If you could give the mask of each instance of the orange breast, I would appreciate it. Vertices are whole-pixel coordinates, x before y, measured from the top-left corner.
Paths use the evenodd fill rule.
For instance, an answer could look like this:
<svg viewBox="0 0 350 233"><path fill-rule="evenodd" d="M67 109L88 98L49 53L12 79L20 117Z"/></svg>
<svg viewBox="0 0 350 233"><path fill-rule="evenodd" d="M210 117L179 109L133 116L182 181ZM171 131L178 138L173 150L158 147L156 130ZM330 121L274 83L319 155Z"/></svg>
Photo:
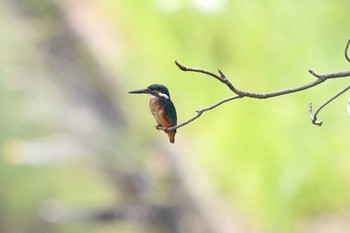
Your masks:
<svg viewBox="0 0 350 233"><path fill-rule="evenodd" d="M173 126L172 123L172 122L166 114L164 107L162 106L157 98L151 98L150 101L150 108L153 116L158 124L164 127L169 127Z"/></svg>

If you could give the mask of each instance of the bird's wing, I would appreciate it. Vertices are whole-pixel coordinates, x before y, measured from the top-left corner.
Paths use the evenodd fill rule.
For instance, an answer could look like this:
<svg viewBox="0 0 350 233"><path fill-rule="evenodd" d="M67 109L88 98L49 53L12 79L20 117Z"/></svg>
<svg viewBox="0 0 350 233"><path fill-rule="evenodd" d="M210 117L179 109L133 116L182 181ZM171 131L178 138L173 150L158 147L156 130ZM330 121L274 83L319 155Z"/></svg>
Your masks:
<svg viewBox="0 0 350 233"><path fill-rule="evenodd" d="M177 126L177 115L176 110L174 105L170 99L167 99L162 101L166 101L165 106L166 106L165 109L166 114L170 119L175 127L176 124Z"/></svg>

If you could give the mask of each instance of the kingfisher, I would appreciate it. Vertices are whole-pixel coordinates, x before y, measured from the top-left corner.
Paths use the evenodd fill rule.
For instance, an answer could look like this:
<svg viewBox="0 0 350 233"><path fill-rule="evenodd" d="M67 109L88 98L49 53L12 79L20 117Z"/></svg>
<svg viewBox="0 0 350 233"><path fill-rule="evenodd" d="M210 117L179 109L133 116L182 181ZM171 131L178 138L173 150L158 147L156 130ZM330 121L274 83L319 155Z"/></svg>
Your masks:
<svg viewBox="0 0 350 233"><path fill-rule="evenodd" d="M162 127L165 128L164 132L168 135L170 143L175 143L175 136L176 130L169 131L166 129L177 125L177 115L175 107L173 103L170 98L169 90L166 86L159 84L153 84L144 89L140 89L127 92L133 94L150 94L150 100L149 104L151 112L157 123L156 128L159 129Z"/></svg>

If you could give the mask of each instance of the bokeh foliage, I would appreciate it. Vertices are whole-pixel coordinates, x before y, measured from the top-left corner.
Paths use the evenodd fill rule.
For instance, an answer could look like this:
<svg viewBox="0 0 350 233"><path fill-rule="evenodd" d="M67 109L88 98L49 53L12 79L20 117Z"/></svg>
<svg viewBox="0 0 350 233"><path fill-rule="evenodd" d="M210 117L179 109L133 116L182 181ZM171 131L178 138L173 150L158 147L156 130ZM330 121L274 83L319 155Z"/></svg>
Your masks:
<svg viewBox="0 0 350 233"><path fill-rule="evenodd" d="M182 64L214 71L218 68L240 89L256 92L266 92L297 86L311 81L314 77L308 74L308 68L320 73L334 72L349 69L349 65L343 57L344 46L349 36L350 21L348 15L350 4L348 0L324 1L307 0L289 1L255 0L251 1L217 1L222 7L205 9L198 1L183 0L155 1L91 1L98 15L121 36L122 53L114 54L116 61L99 61L110 65L120 86L120 100L122 111L128 120L126 124L127 135L116 135L123 138L124 146L113 149L115 154L144 153L137 158L125 156L122 163L132 166L141 166L143 159L155 145L168 143L165 135L153 129L153 121L148 109L148 97L132 97L125 94L127 90L141 88L153 83L161 83L168 86L177 109L179 123L193 116L195 110L214 103L232 94L224 85L204 75L187 73L178 70L173 61L178 59ZM321 215L340 215L350 208L350 160L348 146L349 119L346 113L346 94L326 108L319 117L325 122L322 127L313 126L308 118L307 104L312 101L316 107L349 82L346 80L331 80L311 90L266 100L235 100L207 113L196 121L178 130L174 148L194 160L209 175L212 183L230 207L246 218L255 232L300 232L311 218ZM99 171L90 167L96 159L85 161L81 154L67 165L62 164L40 167L15 165L19 161L7 158L13 151L13 143L19 143L23 140L36 140L57 130L57 122L65 121L62 111L53 109L52 104L40 100L55 89L46 79L50 75L37 51L40 47L29 23L25 24L14 16L4 3L0 7L4 20L0 22L0 26L6 33L0 38L0 46L5 56L0 57L0 90L2 110L1 130L2 158L0 162L1 199L0 210L6 213L0 217L0 230L11 232L25 229L29 232L40 232L35 225L37 211L46 198L57 198L77 206L105 206L113 200L113 192ZM92 226L63 225L58 232L116 232L116 225ZM39 4L33 4L41 14L57 19L56 12ZM118 232L139 232L130 226L117 225ZM61 95L55 94L49 98L62 109ZM45 33L47 21L37 23ZM43 87L43 92L36 92L38 86Z"/></svg>

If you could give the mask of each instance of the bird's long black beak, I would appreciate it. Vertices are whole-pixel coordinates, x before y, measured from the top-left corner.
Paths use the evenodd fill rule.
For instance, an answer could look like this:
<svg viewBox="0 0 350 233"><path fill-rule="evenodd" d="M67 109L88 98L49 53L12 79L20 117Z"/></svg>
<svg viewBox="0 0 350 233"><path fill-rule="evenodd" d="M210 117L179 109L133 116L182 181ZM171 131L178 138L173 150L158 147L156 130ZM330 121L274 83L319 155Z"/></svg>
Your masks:
<svg viewBox="0 0 350 233"><path fill-rule="evenodd" d="M147 89L137 89L139 90L134 90L127 92L130 94L148 94L151 92Z"/></svg>

